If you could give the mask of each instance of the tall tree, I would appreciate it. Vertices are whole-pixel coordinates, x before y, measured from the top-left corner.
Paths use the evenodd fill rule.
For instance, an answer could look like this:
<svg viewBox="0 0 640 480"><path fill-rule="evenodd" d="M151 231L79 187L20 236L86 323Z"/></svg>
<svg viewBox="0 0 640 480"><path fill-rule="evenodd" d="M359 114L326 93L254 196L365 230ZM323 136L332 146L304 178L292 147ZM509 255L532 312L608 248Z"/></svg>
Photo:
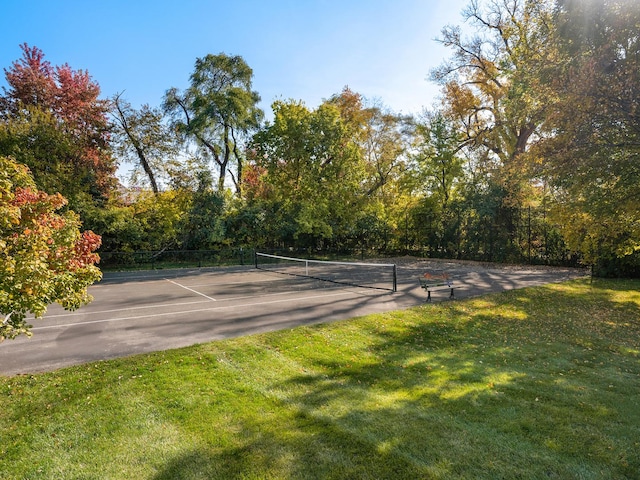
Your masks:
<svg viewBox="0 0 640 480"><path fill-rule="evenodd" d="M416 224L413 229L420 232L422 245L428 246L434 252L449 252L448 245L457 243L453 238L456 233L455 225L457 218L451 207L456 189L464 180L463 160L460 153L462 143L461 136L454 123L445 118L442 112L426 112L415 121L410 169L411 179L406 184L417 198L412 207L412 218Z"/></svg>
<svg viewBox="0 0 640 480"><path fill-rule="evenodd" d="M477 0L471 0L463 15L471 30L471 36L465 36L459 27L448 26L443 29L441 42L453 50L452 57L432 73L432 78L443 84L443 113L457 123L461 133L465 156L470 159L470 171L484 173L483 178L477 178L484 186L480 199L487 193L499 196L486 204L495 204L497 215L490 231L490 236L507 240L502 249L511 260L520 260L522 242L520 228L530 206L542 203L537 198L544 189L538 188L544 178L534 176L539 159L530 154L532 146L543 137L553 133L547 126L549 110L557 99L558 92L552 88L552 80L561 61L554 38L553 5L552 0L488 0L482 3Z"/></svg>
<svg viewBox="0 0 640 480"><path fill-rule="evenodd" d="M189 88L183 92L173 87L166 92L163 105L165 111L171 115L174 128L186 138L191 139L212 158L218 169L217 189L223 191L228 173L239 195L241 191L241 184L244 159L243 142L252 130L257 128L264 113L258 108L259 96L252 88L253 71L240 56L230 56L223 53L217 55L208 55L196 60L194 71L191 76ZM235 173L230 169L230 161L235 161L236 168Z"/></svg>
<svg viewBox="0 0 640 480"><path fill-rule="evenodd" d="M293 221L293 237L298 238L307 238L312 242L329 239L353 219L360 207L358 196L363 175L363 166L358 146L354 141L337 107L329 102L325 102L312 111L301 103L292 101L286 102L278 101L273 104L274 122L256 134L253 140L253 155L258 169L263 172L261 180L265 184L261 190L266 200L278 206L277 212Z"/></svg>
<svg viewBox="0 0 640 480"><path fill-rule="evenodd" d="M159 194L158 177L167 172L171 172L172 168L177 166L177 139L174 138L173 131L163 120L163 113L158 109L153 109L147 103L138 110L132 108L131 104L122 98L120 93L113 98L113 110L115 141L116 151L126 160L135 162L143 170L154 193Z"/></svg>
<svg viewBox="0 0 640 480"><path fill-rule="evenodd" d="M463 160L460 155L461 136L452 123L447 120L441 112L431 113L427 112L416 124L414 142L414 150L413 157L417 177L423 192L438 199L442 210L447 209L454 187L464 177Z"/></svg>
<svg viewBox="0 0 640 480"><path fill-rule="evenodd" d="M109 151L108 102L99 98L100 88L86 71L74 70L67 64L55 67L45 60L41 49L22 44L23 57L4 70L8 87L3 87L3 94L0 98L0 115L3 133L0 142L1 153L13 156L30 167L39 185L50 174L46 171L52 163L57 171L65 170L72 175L60 182L61 186L83 183L85 191L95 198L105 198L115 183L115 163ZM47 143L49 137L64 139L64 149ZM72 188L70 192L72 199L76 192ZM66 190L62 188L60 193L67 194ZM45 138L38 139L40 134L44 134ZM45 157L40 156L39 152L45 153Z"/></svg>
<svg viewBox="0 0 640 480"><path fill-rule="evenodd" d="M49 109L56 102L55 95L57 88L55 80L55 69L49 62L44 59L44 53L36 47L30 47L25 43L20 46L23 53L22 59L14 62L10 68L4 70L9 89L3 88L5 95L0 97L0 107L4 117L18 114L25 106L29 105Z"/></svg>
<svg viewBox="0 0 640 480"><path fill-rule="evenodd" d="M337 106L350 138L359 150L362 168L362 178L356 190L359 213L345 241L352 244L355 238L359 247L387 245L391 229L398 224L398 199L407 170L407 154L411 140L411 118L394 113L378 101L372 102L346 87L340 93L329 98L328 103Z"/></svg>
<svg viewBox="0 0 640 480"><path fill-rule="evenodd" d="M558 30L558 43L564 60L552 84L558 93L556 104L550 112L550 129L553 133L538 153L544 160L544 172L552 182L556 217L564 226L565 237L572 248L583 253L587 261L597 263L611 261L640 269L640 133L640 3L628 0L558 0L555 19Z"/></svg>
<svg viewBox="0 0 640 480"><path fill-rule="evenodd" d="M466 39L459 27L448 26L443 29L441 43L453 49L453 57L432 73L432 78L443 85L443 101L447 109L447 116L456 119L464 136L463 141L470 148L481 151L480 157L492 161L495 166L494 176L498 175L516 204L521 201L520 166L516 162L540 133L548 102L552 100L551 90L546 83L557 61L553 42L548 42L552 31L552 6L549 0L491 0L485 4L472 0L463 13L464 18L474 29L474 35Z"/></svg>
<svg viewBox="0 0 640 480"><path fill-rule="evenodd" d="M404 168L406 158L405 154L408 147L408 137L405 130L405 126L407 119L377 107L368 108L367 123L365 127L365 133L362 143L363 155L367 168L367 184L366 195L370 196L385 189L390 183L397 180L400 173Z"/></svg>

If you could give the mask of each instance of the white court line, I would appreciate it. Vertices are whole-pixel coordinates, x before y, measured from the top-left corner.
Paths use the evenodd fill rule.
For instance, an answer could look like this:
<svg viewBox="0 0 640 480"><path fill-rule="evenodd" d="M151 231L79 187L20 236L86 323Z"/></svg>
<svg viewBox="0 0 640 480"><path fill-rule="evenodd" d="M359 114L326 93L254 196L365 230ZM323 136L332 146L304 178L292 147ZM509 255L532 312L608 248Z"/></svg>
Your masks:
<svg viewBox="0 0 640 480"><path fill-rule="evenodd" d="M90 286L91 289L103 288L121 284L123 280L127 280L127 283L141 283L136 281L136 279L142 279L152 281L163 281L168 280L167 277L156 276L130 276L132 277L114 278L104 278L101 281ZM247 284L248 280L231 281L222 281L192 285L190 286L194 287L217 285ZM255 277L256 270L251 271L241 271L229 273L230 275L249 276ZM273 277L269 277L265 278L253 278L249 283L262 283L273 282ZM187 278L204 276L207 277L211 277L207 272L192 275L188 274L178 276L177 278ZM219 278L220 274L216 272L214 276ZM258 271L258 273L265 273L265 271Z"/></svg>
<svg viewBox="0 0 640 480"><path fill-rule="evenodd" d="M186 310L182 312L168 312L119 318L96 320L83 322L35 327L30 330L38 330L62 328L91 324L114 322L158 317L170 315L178 315L184 313L191 313L229 309L236 309L246 307L252 307L287 302L291 302L291 299L283 299L264 302L249 303L242 305L232 305L190 310ZM311 300L319 298L323 298L348 295L353 293L349 291L343 291L339 293L318 295L300 298L296 298L296 300Z"/></svg>
<svg viewBox="0 0 640 480"><path fill-rule="evenodd" d="M66 313L62 314L46 315L42 318L47 320L54 318L68 317L92 315L117 312L153 308L164 308L168 307L189 305L205 303L209 303L209 300L200 300L202 301L185 302L161 304L150 304L141 306L97 311L82 311Z"/></svg>
<svg viewBox="0 0 640 480"><path fill-rule="evenodd" d="M266 278L262 279L242 280L235 281L231 281L204 283L191 285L191 287L216 286L239 285L246 285L249 283L253 284L260 283L273 283L275 279L271 278ZM296 279L299 281L296 283L301 283L304 281L301 279ZM292 282L294 280L289 280Z"/></svg>
<svg viewBox="0 0 640 480"><path fill-rule="evenodd" d="M124 281L127 282L131 280L135 282L139 280L162 281L166 278L166 272L157 271L153 271L147 274L132 274L131 272L123 274L117 274L123 272L107 272L101 281L96 283L93 287L104 285L118 284ZM256 269L235 269L228 271L221 271L216 269L216 267L205 267L197 269L188 269L176 274L174 278L179 278L199 276L218 276L230 274L247 274L255 273Z"/></svg>
<svg viewBox="0 0 640 480"><path fill-rule="evenodd" d="M201 301L183 302L159 304L151 304L135 307L127 307L118 309L114 309L93 311L81 311L50 315L46 315L42 318L46 320L56 318L80 316L93 315L143 309L150 309L199 304L204 303L209 303L209 300L203 300ZM297 292L281 292L264 295L246 295L227 298L218 301L218 302L222 301L226 302L240 300L248 298L267 297L285 295L289 295Z"/></svg>
<svg viewBox="0 0 640 480"><path fill-rule="evenodd" d="M164 279L167 281L182 288L202 296L210 300L211 301L216 301L216 299L208 296L204 294L186 286L182 285L179 283L169 279Z"/></svg>

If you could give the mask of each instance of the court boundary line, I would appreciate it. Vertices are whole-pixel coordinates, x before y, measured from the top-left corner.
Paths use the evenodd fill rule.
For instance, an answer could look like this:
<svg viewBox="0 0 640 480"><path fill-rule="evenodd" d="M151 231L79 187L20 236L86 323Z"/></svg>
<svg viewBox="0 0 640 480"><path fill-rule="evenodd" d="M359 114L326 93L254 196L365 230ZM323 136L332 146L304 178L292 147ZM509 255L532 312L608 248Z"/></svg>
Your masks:
<svg viewBox="0 0 640 480"><path fill-rule="evenodd" d="M152 273L149 275L133 275L129 277L124 276L117 278L104 278L88 288L94 289L127 283L146 283L146 281L153 282L163 282L172 278L176 279L202 277L211 277L210 273L214 273L217 278L221 272L213 271L209 271L187 272L183 274L177 274L173 276L168 276L165 271L163 275L155 275ZM254 275L257 273L266 278L253 278L249 283L263 283L272 282L274 273L267 271L253 268L249 270L232 271L231 273ZM237 280L232 282L226 281L199 283L191 286L193 287L216 285L226 285L247 284L247 280ZM224 272L220 275L227 275ZM279 273L274 275L282 276Z"/></svg>
<svg viewBox="0 0 640 480"><path fill-rule="evenodd" d="M221 305L221 306L176 312L165 312L161 313L135 316L118 318L113 318L65 324L51 325L47 325L39 327L33 327L31 331L60 328L64 328L102 323L107 323L158 317L172 315L179 315L189 313L195 313L218 310L243 308L288 302L292 299L280 299L271 301L263 302L249 303L241 305ZM350 295L353 293L349 291L342 291L337 293L311 296L298 298L297 300L311 300L321 298Z"/></svg>
<svg viewBox="0 0 640 480"><path fill-rule="evenodd" d="M245 280L218 282L200 283L189 286L193 287L223 286L236 285L246 285L249 283L253 284L266 283L273 283L275 278L282 278L282 274L274 274L273 277L265 278L253 279L249 281L249 282ZM292 281L281 283L300 284L304 284L316 282L318 281L308 277L304 277L303 279L296 282ZM262 271L259 273L274 273L272 272L268 272ZM304 282L305 278L309 282Z"/></svg>
<svg viewBox="0 0 640 480"><path fill-rule="evenodd" d="M199 300L201 301L154 304L150 304L134 307L128 307L116 309L102 310L88 312L84 311L76 311L65 313L49 315L42 316L43 320L58 318L91 315L120 312L132 310L137 310L155 308L164 308L176 306L194 305L210 302L205 300ZM259 295L245 295L227 298L216 301L219 302L224 302L240 300L248 298L267 297L289 295L300 291L295 291L293 292L281 292ZM182 313L190 311L190 310L179 312L174 313Z"/></svg>
<svg viewBox="0 0 640 480"><path fill-rule="evenodd" d="M44 320L58 318L79 316L88 315L93 315L118 312L132 310L139 310L151 308L163 308L175 306L195 305L205 303L211 303L206 300L198 300L191 302L165 303L159 304L151 304L133 307L122 308L87 312L85 311L76 311L65 313L49 315L45 315L41 318Z"/></svg>
<svg viewBox="0 0 640 480"><path fill-rule="evenodd" d="M211 301L217 301L215 298L208 296L203 293L199 292L198 291L183 285L170 279L167 278L163 279L175 285L206 298Z"/></svg>

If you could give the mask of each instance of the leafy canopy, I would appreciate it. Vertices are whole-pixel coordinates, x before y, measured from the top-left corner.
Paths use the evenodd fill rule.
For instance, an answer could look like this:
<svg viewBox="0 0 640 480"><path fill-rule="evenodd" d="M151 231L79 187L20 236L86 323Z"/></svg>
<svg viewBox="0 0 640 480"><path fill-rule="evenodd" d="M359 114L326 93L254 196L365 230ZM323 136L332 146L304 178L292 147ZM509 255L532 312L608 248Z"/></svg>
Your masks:
<svg viewBox="0 0 640 480"><path fill-rule="evenodd" d="M67 64L54 67L44 58L44 54L40 49L22 44L23 57L5 70L7 85L0 96L0 155L11 156L31 169L39 188L51 193L58 192L74 200L81 191L99 200L108 195L114 185L115 165L109 150L108 101L99 99L100 87L86 71L73 69ZM52 172L57 180L50 180Z"/></svg>

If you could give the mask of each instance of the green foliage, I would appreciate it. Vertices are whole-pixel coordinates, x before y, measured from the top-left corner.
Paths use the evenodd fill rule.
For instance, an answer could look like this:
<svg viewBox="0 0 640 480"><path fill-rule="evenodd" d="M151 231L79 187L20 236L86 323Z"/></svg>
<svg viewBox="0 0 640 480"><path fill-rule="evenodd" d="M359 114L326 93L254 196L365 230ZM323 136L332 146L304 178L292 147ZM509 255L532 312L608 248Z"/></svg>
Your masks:
<svg viewBox="0 0 640 480"><path fill-rule="evenodd" d="M98 99L99 86L84 72L49 65L40 50L23 45L24 57L6 70L8 85L0 99L0 152L30 167L40 190L63 193L86 224L103 235L103 250L214 249L221 246L417 251L428 255L494 261L545 263L581 262L596 265L596 271L636 274L640 249L640 202L638 156L639 41L640 9L632 0L472 1L463 13L471 35L454 26L444 27L440 41L453 53L431 76L443 86L440 108L416 119L400 116L346 88L312 109L292 99L273 103L274 120L263 126L258 93L252 90L253 71L241 57L222 54L197 58L187 90L168 89L161 110L145 105L137 111L118 96L112 103L115 123L106 124L107 102ZM134 178L150 185L155 194L105 200L113 167L110 149L138 164ZM226 190L233 185L236 195L232 200Z"/></svg>
<svg viewBox="0 0 640 480"><path fill-rule="evenodd" d="M411 140L408 126L411 122L409 118L394 114L388 111L381 105L368 106L362 97L345 88L342 93L331 98L329 103L337 106L350 137L359 148L363 163L362 182L361 188L367 199L367 203L378 202L383 204L386 209L395 202L394 196L396 192L397 184L406 166L406 152Z"/></svg>
<svg viewBox="0 0 640 480"><path fill-rule="evenodd" d="M271 238L269 228L272 224L266 222L266 213L264 208L257 202L253 202L249 204L235 198L225 215L226 238L232 241L236 246L252 248L251 247L267 245Z"/></svg>
<svg viewBox="0 0 640 480"><path fill-rule="evenodd" d="M557 13L559 51L565 63L553 85L562 93L551 118L554 135L540 145L539 155L545 158L544 169L554 188L554 217L564 225L565 236L571 248L582 253L586 262L597 264L601 262L623 266L626 261L629 267L637 269L637 256L640 251L640 185L637 180L640 175L640 135L638 129L638 112L640 108L640 41L637 34L640 23L640 4L623 0L609 0L602 2L559 1Z"/></svg>
<svg viewBox="0 0 640 480"><path fill-rule="evenodd" d="M180 225L180 231L182 235L181 242L182 246L187 249L211 249L223 243L225 239L225 231L224 216L225 198L221 192L207 188L194 192L187 211Z"/></svg>
<svg viewBox="0 0 640 480"><path fill-rule="evenodd" d="M0 324L0 340L30 333L30 327L25 320L28 313L41 317L50 303L58 303L67 309L76 309L92 299L87 293L87 287L102 277L95 263L100 259L93 253L100 245L100 238L89 231L79 232L80 221L72 211L59 212L67 202L60 194L50 195L36 189L34 181L27 168L5 157L0 157L0 247L0 313L5 317Z"/></svg>
<svg viewBox="0 0 640 480"><path fill-rule="evenodd" d="M362 196L360 187L363 177L364 166L357 146L350 135L347 125L343 121L339 110L335 105L324 103L314 111L309 111L301 102L274 102L274 122L255 135L253 141L254 156L257 168L265 172L258 180L264 183L261 200L277 206L284 219L289 218L294 239L299 239L307 246L312 246L324 240L329 240L354 219L361 205Z"/></svg>
<svg viewBox="0 0 640 480"><path fill-rule="evenodd" d="M134 163L135 167L133 172L132 181L136 185L149 183L154 193L159 193L159 180L168 180L173 176L174 172L182 169L182 165L175 159L178 155L177 140L173 130L164 122L162 112L145 104L139 110L135 109L118 94L112 101L114 122L112 126L113 135L112 144L115 150L123 160ZM140 179L140 169L144 174L146 181Z"/></svg>
<svg viewBox="0 0 640 480"><path fill-rule="evenodd" d="M426 114L424 118L417 122L415 129L413 159L415 180L418 190L438 199L442 209L446 209L455 187L464 177L463 159L458 155L463 141L453 122L445 118L441 111L430 114Z"/></svg>
<svg viewBox="0 0 640 480"><path fill-rule="evenodd" d="M507 167L527 150L544 119L547 97L541 70L553 62L554 46L549 40L553 24L551 17L550 2L543 0L532 1L488 2L470 2L462 15L474 29L471 36L464 36L459 27L447 26L443 28L440 42L453 50L451 59L432 72L432 78L443 84L445 107L448 117L455 120L467 146L486 152L498 163L499 167Z"/></svg>
<svg viewBox="0 0 640 480"><path fill-rule="evenodd" d="M218 55L209 54L202 58L197 59L189 88L181 93L175 88L168 89L163 105L165 111L171 115L173 128L185 138L193 140L200 149L215 162L218 172L217 190L222 191L226 185L227 174L230 174L237 192L241 192L241 181L243 174L244 158L241 143L250 132L258 127L263 115L257 105L260 100L258 93L252 90L253 71L240 56L229 56L223 53ZM236 165L235 175L230 167L232 160Z"/></svg>
<svg viewBox="0 0 640 480"><path fill-rule="evenodd" d="M452 50L452 57L432 72L432 78L443 85L442 108L417 124L416 173L424 191L437 198L441 206L439 212L430 207L430 248L445 255L499 261L520 261L528 257L533 240L526 234L526 242L522 241L522 214L535 199L540 180L531 174L537 160L528 154L545 124L548 104L554 97L549 94L547 73L556 63L554 45L548 41L553 33L550 3L543 0L528 2L471 2L462 15L473 29L471 35L463 35L459 27L448 26L443 29L440 41Z"/></svg>
<svg viewBox="0 0 640 480"><path fill-rule="evenodd" d="M0 124L0 155L10 156L28 167L32 173L38 188L49 193L60 193L67 198L71 199L73 208L85 196L99 196L99 192L95 189L95 178L90 169L83 168L79 163L81 152L72 138L61 129L58 121L52 114L36 107L28 106L16 116Z"/></svg>
<svg viewBox="0 0 640 480"><path fill-rule="evenodd" d="M135 211L133 206L125 206L119 205L109 202L99 208L90 203L84 204L81 208L81 214L84 221L84 225L102 236L102 251L131 251L140 248L145 238L145 233L139 220L135 215Z"/></svg>
<svg viewBox="0 0 640 480"><path fill-rule="evenodd" d="M463 204L471 209L462 212L462 229L456 234L475 238L476 247L468 251L485 252L492 259L512 260L540 258L549 261L564 261L569 255L557 237L559 231L569 250L578 253L584 262L613 264L612 258L626 259L632 272L640 246L640 227L638 179L638 99L640 44L637 33L640 22L640 9L637 3L624 0L586 1L560 0L554 3L543 0L520 2L471 2L463 14L475 30L471 36L463 36L458 27L444 27L441 42L452 49L453 56L432 74L433 79L443 84L443 113L461 137L457 148L470 159L467 182L482 185L480 197L471 188ZM442 221L446 222L447 210L442 210ZM436 148L433 138L426 148ZM487 217L482 211L494 212Z"/></svg>
<svg viewBox="0 0 640 480"><path fill-rule="evenodd" d="M170 248L174 249L180 247L184 244L187 233L185 226L194 200L190 191L170 190L156 194L149 192L140 192L133 203L129 205L123 205L114 199L100 209L90 204L84 206L82 213L86 226L102 236L103 240L102 251L113 252L113 251L132 252L139 250L149 251ZM207 248L203 246L194 248Z"/></svg>
<svg viewBox="0 0 640 480"><path fill-rule="evenodd" d="M138 249L145 250L153 250L166 248L175 245L180 245L185 234L183 226L184 218L195 199L191 199L187 192L170 190L156 195L142 194L134 205L134 216L140 224L144 234L144 243Z"/></svg>
<svg viewBox="0 0 640 480"><path fill-rule="evenodd" d="M334 240L334 246L338 249L343 248L347 249L365 251L370 250L374 251L385 250L390 246L391 236L391 227L381 212L371 211L362 211L355 219L355 221Z"/></svg>

